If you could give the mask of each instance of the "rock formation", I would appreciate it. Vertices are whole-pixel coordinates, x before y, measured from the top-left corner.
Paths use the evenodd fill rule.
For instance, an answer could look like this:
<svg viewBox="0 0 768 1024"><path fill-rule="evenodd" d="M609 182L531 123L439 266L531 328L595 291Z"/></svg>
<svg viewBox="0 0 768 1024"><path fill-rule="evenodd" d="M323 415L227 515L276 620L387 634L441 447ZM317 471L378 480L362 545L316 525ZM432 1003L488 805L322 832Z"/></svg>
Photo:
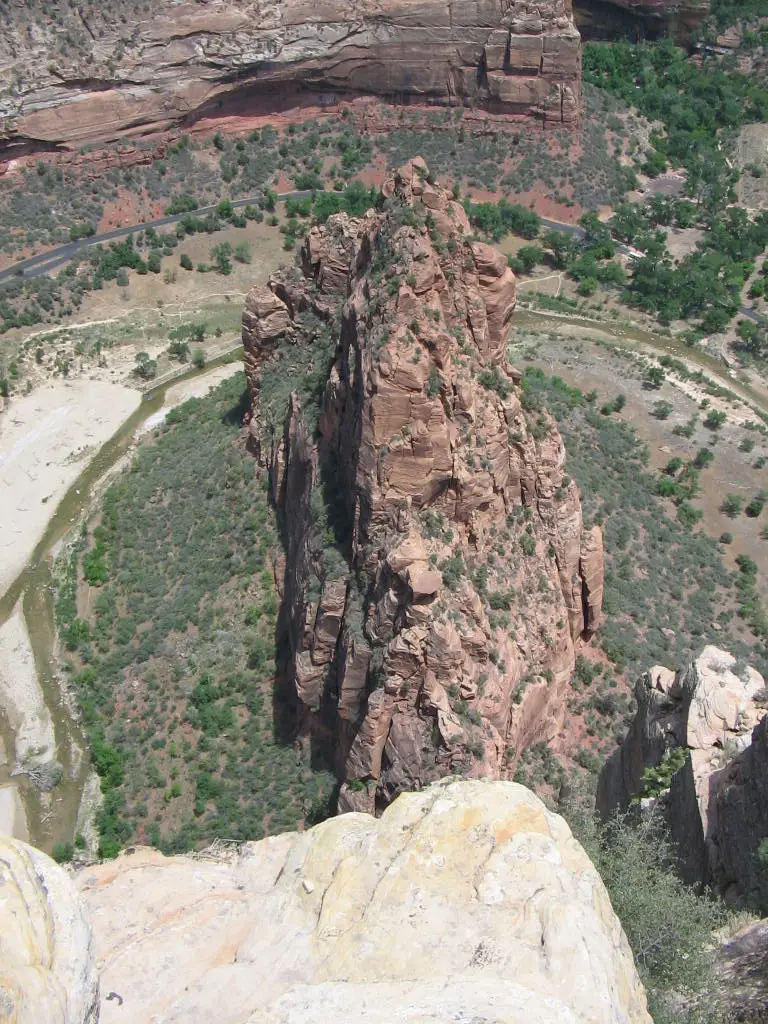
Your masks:
<svg viewBox="0 0 768 1024"><path fill-rule="evenodd" d="M764 1024L768 1005L768 919L747 925L721 945L715 949L715 970L719 985L720 994L725 997L731 1019L742 1024Z"/></svg>
<svg viewBox="0 0 768 1024"><path fill-rule="evenodd" d="M753 669L738 664L731 654L708 645L691 665L676 673L657 665L641 677L636 686L637 714L625 741L603 770L598 791L598 805L603 814L627 805L633 797L643 796L645 769L662 765L669 752L680 747L688 752L685 762L669 779L669 788L659 801L679 850L682 871L686 881L717 886L733 902L747 902L768 911L768 854L763 864L757 848L768 835L768 726L763 678Z"/></svg>
<svg viewBox="0 0 768 1024"><path fill-rule="evenodd" d="M555 736L562 722L576 642L598 625L602 595L602 541L599 526L584 530L577 486L565 473L565 451L554 421L520 385L521 375L505 358L515 299L515 279L500 252L470 239L465 210L432 180L424 161L414 159L384 184L385 210L353 221L341 213L310 232L301 254L302 272L288 272L248 294L242 339L252 404L251 443L269 470L284 529L286 560L282 591L289 652L286 674L298 700L302 729L310 736L330 727L342 789L339 808L374 811L397 795L447 773L497 777L514 770L516 758L529 745ZM281 383L280 363L300 347L315 391L328 379L316 416L307 414L297 393L278 405L262 386L265 373Z"/></svg>
<svg viewBox="0 0 768 1024"><path fill-rule="evenodd" d="M77 903L71 882L53 862L16 842L3 843L0 864L23 862L16 885L0 904L0 1018L33 1024L82 1024L96 1020L88 1000L95 990L94 953L100 975L102 1024L173 1024L328 1024L393 1024L398 1021L491 1021L509 1024L652 1024L629 947L597 872L564 821L518 784L444 781L426 791L402 796L380 819L354 814L333 818L307 832L272 837L218 858L205 854L167 858L148 848L127 851L116 860L82 870L76 878L83 902ZM82 915L82 903L93 924L93 948ZM71 923L64 942L58 925L69 916Z"/></svg>
<svg viewBox="0 0 768 1024"><path fill-rule="evenodd" d="M0 65L4 84L0 92L0 141L7 149L79 146L164 129L211 114L268 112L306 102L332 107L345 97L364 94L392 100L449 103L482 108L494 114L531 116L549 124L577 124L580 93L580 38L572 19L570 0L464 0L426 0L418 4L381 4L366 0L344 3L337 0L319 6L296 0L276 4L255 0L203 0L137 9L135 16L116 18L112 7L88 4L59 8L57 19L38 17L23 0L10 0L0 38Z"/></svg>
<svg viewBox="0 0 768 1024"><path fill-rule="evenodd" d="M69 875L44 854L20 841L0 837L0 1021L15 1024L96 1024L99 1018L99 992L91 928L81 900Z"/></svg>
<svg viewBox="0 0 768 1024"><path fill-rule="evenodd" d="M694 33L699 29L709 13L709 0L577 0L575 7L576 21L586 40L597 38L606 39L628 37L637 34L650 38L670 36L682 44L690 43ZM616 9L615 16L612 9Z"/></svg>

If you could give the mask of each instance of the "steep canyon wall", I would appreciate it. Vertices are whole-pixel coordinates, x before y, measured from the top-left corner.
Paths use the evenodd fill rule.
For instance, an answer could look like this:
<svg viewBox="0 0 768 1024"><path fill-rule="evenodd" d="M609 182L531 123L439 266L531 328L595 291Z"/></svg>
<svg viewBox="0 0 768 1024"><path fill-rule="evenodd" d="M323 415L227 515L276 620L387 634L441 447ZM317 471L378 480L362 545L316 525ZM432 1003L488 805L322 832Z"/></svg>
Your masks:
<svg viewBox="0 0 768 1024"><path fill-rule="evenodd" d="M367 94L401 102L418 101L466 105L513 117L531 117L548 124L577 124L580 94L580 38L573 21L570 0L400 0L392 3L289 0L277 4L260 0L213 0L138 8L132 18L118 18L109 5L64 6L56 18L39 15L19 0L11 0L0 42L0 143L8 152L25 147L76 147L188 123L205 114L216 116L235 105L240 112L268 113L287 100L298 105L309 100L332 106L345 97Z"/></svg>

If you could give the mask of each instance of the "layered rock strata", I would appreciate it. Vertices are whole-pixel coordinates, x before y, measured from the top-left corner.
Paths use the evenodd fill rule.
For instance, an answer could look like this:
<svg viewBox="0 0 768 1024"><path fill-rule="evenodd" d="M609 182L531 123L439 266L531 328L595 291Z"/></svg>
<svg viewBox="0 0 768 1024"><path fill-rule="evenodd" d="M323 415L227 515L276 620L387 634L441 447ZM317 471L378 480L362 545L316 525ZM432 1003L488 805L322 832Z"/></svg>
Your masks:
<svg viewBox="0 0 768 1024"><path fill-rule="evenodd" d="M659 38L670 36L682 45L688 45L709 14L709 0L576 0L574 11L576 23L585 40L600 39L641 38Z"/></svg>
<svg viewBox="0 0 768 1024"><path fill-rule="evenodd" d="M597 872L565 823L525 788L511 783L445 781L426 791L401 797L380 819L356 814L333 818L301 834L285 834L242 846L237 853L217 857L214 851L169 859L148 848L127 851L116 860L84 869L76 877L80 898L60 868L17 842L0 846L0 871L9 861L21 870L5 881L0 909L0 1017L30 1024L94 1024L99 1004L90 1002L98 969L101 986L101 1024L210 1024L328 1024L392 1024L399 1021L491 1021L512 1024L652 1024L629 947ZM93 924L93 944L82 907Z"/></svg>
<svg viewBox="0 0 768 1024"><path fill-rule="evenodd" d="M242 335L252 404L251 443L269 470L285 536L283 615L289 653L286 670L306 733L329 727L342 786L340 808L371 811L443 774L503 777L528 745L553 738L561 727L577 643L598 626L602 593L602 540L599 527L584 529L577 485L565 474L565 451L554 421L523 388L506 355L516 284L502 254L470 238L465 210L434 182L422 160L413 160L384 184L384 210L353 221L341 213L310 232L301 252L302 271L285 274L247 296ZM306 346L313 379L327 378L316 422L308 422L296 392L278 417L261 380L298 346ZM337 338L323 367L319 337Z"/></svg>
<svg viewBox="0 0 768 1024"><path fill-rule="evenodd" d="M650 22L658 22L668 34L681 39L689 39L694 31L699 28L709 13L709 0L605 0L609 5L623 9Z"/></svg>
<svg viewBox="0 0 768 1024"><path fill-rule="evenodd" d="M636 682L637 715L623 744L602 770L598 792L598 805L603 814L628 805L633 798L643 796L645 769L661 766L672 751L682 748L687 754L685 762L669 779L669 789L654 803L665 816L679 849L682 870L686 881L716 886L734 902L749 903L768 911L768 869L757 849L768 834L768 725L765 684L761 675L720 649L708 645L693 662L677 673L657 665Z"/></svg>
<svg viewBox="0 0 768 1024"><path fill-rule="evenodd" d="M59 10L57 19L36 17L21 0L11 0L0 42L0 64L5 85L0 92L0 139L7 147L61 146L70 148L168 128L207 115L263 113L306 102L332 107L346 96L373 95L398 102L421 101L476 106L500 114L535 118L548 124L577 124L580 94L580 37L573 23L570 0L438 1L386 5L366 0L345 3L335 0L320 6L297 0L277 4L256 0L206 0L143 8L130 18L115 19L112 9L84 4Z"/></svg>

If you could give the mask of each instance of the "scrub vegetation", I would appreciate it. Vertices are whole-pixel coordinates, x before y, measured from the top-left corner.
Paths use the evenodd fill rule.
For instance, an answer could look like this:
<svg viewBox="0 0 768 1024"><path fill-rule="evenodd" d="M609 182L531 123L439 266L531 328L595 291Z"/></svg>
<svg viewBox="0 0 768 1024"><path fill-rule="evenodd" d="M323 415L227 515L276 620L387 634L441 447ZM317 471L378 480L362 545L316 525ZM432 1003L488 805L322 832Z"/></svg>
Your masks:
<svg viewBox="0 0 768 1024"><path fill-rule="evenodd" d="M278 540L261 470L244 448L239 427L245 407L243 377L239 373L207 398L189 401L174 411L105 495L98 524L86 533L66 562L57 610L70 675L90 741L92 759L101 779L105 800L98 819L102 856L113 856L129 842L149 842L167 851L189 849L217 837L245 840L291 829L326 815L335 780L323 765L311 764L302 751L275 740L275 720L279 713L275 674L278 597L275 580ZM88 582L87 614L78 617L74 594Z"/></svg>

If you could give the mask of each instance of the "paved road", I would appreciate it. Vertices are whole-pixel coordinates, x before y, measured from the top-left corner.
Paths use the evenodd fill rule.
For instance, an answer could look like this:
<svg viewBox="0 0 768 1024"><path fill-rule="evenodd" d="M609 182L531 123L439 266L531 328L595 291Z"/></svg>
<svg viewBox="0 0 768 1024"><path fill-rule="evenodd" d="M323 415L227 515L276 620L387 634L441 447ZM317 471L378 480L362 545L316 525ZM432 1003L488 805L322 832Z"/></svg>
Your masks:
<svg viewBox="0 0 768 1024"><path fill-rule="evenodd" d="M116 228L75 242L70 242L41 254L29 257L0 272L0 282L15 276L30 278L47 274L73 259L78 254L95 245L121 238L147 228L160 228L180 222L188 213L170 215L134 225ZM298 190L279 194L277 198L282 201L291 198L298 199L312 196L312 190ZM259 197L250 197L233 201L233 207L241 208L258 202ZM216 211L218 203L191 211L193 216L202 216Z"/></svg>
<svg viewBox="0 0 768 1024"><path fill-rule="evenodd" d="M27 258L0 272L0 283L14 276L31 278L51 273L89 247L118 239L147 228L160 228L180 222L188 213L165 216L152 221L114 229L76 242L71 242L41 254ZM564 232L579 238L584 237L584 230L578 225L568 224L541 217L540 222L543 227ZM738 313L757 323L767 323L768 319L761 314L744 306L739 306ZM278 200L307 198L314 193L310 190L296 190L277 195ZM232 201L233 208L241 208L258 202L261 195ZM199 216L215 212L218 204L198 208L193 214ZM632 251L626 246L619 244L615 247L620 254L633 257Z"/></svg>

